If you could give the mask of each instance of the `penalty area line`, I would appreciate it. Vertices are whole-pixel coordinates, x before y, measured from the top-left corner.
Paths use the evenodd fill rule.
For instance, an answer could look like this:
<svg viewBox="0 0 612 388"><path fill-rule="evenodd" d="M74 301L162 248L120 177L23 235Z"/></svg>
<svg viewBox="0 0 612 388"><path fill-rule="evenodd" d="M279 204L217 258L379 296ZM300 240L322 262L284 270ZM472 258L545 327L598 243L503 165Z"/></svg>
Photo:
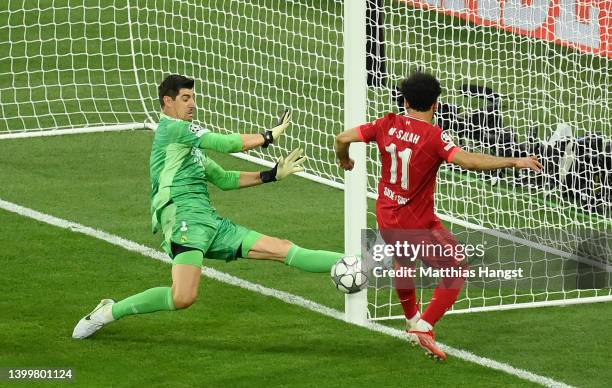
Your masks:
<svg viewBox="0 0 612 388"><path fill-rule="evenodd" d="M151 248L109 233L74 222L66 220L50 215L0 199L0 209L1 209L51 225L95 238L144 256L170 264L171 260L166 254ZM283 301L283 302L301 307L338 320L344 320L344 313L299 296L286 292L266 287L205 266L202 270L202 275L221 282L232 285ZM483 357L478 356L468 351L454 348L443 344L438 344L446 353L454 357L492 369L496 370L548 387L571 387L567 384L522 369L516 368L508 364ZM363 327L370 330L391 336L408 342L408 338L402 330L396 329L374 322L370 322Z"/></svg>

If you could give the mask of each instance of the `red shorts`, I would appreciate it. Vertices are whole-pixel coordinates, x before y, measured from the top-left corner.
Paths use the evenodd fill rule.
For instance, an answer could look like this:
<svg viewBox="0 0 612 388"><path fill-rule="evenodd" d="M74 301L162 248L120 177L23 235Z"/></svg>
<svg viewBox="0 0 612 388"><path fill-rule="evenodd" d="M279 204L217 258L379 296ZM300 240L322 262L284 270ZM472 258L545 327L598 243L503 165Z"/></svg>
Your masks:
<svg viewBox="0 0 612 388"><path fill-rule="evenodd" d="M400 252L395 256L397 261L401 266L414 267L416 263L416 260L420 260L428 266L436 268L462 267L467 269L468 261L463 246L455 237L441 222L436 222L433 229L381 229L380 233L386 244L391 244L397 247L396 252Z"/></svg>
<svg viewBox="0 0 612 388"><path fill-rule="evenodd" d="M377 222L380 230L389 229L435 229L444 228L444 227L439 218L434 214L432 210L425 210L422 214L418 214L410 208L403 208L401 211L397 208L384 208L377 205Z"/></svg>
<svg viewBox="0 0 612 388"><path fill-rule="evenodd" d="M395 270L404 269L403 273L410 274L394 278L394 286L398 289L414 289L416 280L419 288L437 286L439 288L460 290L463 286L469 269L468 258L465 254L463 245L457 241L454 235L440 223L433 229L422 229L418 230L402 229L395 229L381 230L380 232L386 244L396 245L396 253L398 242L401 247L408 246L405 251L407 255L400 254L395 256ZM430 266L444 272L441 276L433 274L427 275L427 271L420 272ZM423 262L422 268L417 268L416 259Z"/></svg>

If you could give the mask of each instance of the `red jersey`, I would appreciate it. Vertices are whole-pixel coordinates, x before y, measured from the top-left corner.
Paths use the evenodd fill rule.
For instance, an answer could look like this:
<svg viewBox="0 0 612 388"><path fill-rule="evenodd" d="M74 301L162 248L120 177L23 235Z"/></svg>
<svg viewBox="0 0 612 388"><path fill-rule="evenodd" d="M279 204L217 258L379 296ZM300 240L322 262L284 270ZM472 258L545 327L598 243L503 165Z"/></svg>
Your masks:
<svg viewBox="0 0 612 388"><path fill-rule="evenodd" d="M443 161L452 162L454 155L459 149L453 142L451 136L439 127L412 117L390 113L376 121L362 125L357 128L361 138L364 142L376 141L382 160L382 176L379 183L377 206L377 220L380 229L430 229L442 226L434 211L434 193L438 169Z"/></svg>

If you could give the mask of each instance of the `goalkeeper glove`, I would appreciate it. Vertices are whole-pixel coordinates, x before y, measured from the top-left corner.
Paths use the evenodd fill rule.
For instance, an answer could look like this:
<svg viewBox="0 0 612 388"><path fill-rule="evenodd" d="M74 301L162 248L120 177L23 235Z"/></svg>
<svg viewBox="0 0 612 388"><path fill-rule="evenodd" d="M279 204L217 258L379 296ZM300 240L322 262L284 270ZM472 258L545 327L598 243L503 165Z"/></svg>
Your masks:
<svg viewBox="0 0 612 388"><path fill-rule="evenodd" d="M304 171L302 164L306 158L303 154L303 150L298 148L292 151L286 158L280 157L273 169L266 171L261 171L260 176L263 183L267 183L281 180L294 173Z"/></svg>
<svg viewBox="0 0 612 388"><path fill-rule="evenodd" d="M281 135L282 135L289 125L291 118L291 110L287 108L284 113L280 117L277 125L273 128L265 131L262 135L264 138L264 143L261 147L266 148L271 144Z"/></svg>

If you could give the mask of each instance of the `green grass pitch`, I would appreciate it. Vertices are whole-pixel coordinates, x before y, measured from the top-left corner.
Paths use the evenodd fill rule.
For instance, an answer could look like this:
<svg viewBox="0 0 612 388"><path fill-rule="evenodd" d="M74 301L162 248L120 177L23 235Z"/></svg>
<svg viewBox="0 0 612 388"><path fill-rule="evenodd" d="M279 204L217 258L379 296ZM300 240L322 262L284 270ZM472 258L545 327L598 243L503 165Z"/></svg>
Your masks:
<svg viewBox="0 0 612 388"><path fill-rule="evenodd" d="M89 341L74 341L70 337L74 323L102 297L122 298L149 287L169 284L169 266L87 237L34 221L0 210L0 234L2 238L2 320L0 324L0 366L74 366L78 386L140 385L177 386L295 385L300 386L396 386L411 382L420 386L445 385L461 386L526 385L525 380L452 358L444 365L435 364L404 342L352 326L272 299L204 278L199 302L186 311L127 318L104 329ZM115 234L155 248L160 241L149 233L147 160L152 135L146 131L4 141L0 143L0 181L11 183L0 186L0 198ZM448 316L438 325L439 338L443 343L578 386L601 386L610 381L609 354L612 341L604 332L612 307L609 303L579 306ZM262 232L287 238L305 246L338 249L342 247L342 192L295 177L278 184L225 193L212 189L212 200L222 214ZM207 260L207 266L268 286L293 293L341 310L344 298L333 289L327 274L308 274L274 263L243 260L228 264ZM213 157L228 168L258 170L257 166L221 154ZM256 204L271 203L264 208Z"/></svg>
<svg viewBox="0 0 612 388"><path fill-rule="evenodd" d="M305 386L528 386L525 380L455 358L436 365L405 342L331 319L280 301L204 278L198 303L186 311L125 318L85 342L70 339L73 325L103 297L120 299L150 287L170 284L170 266L94 239L0 210L0 315L0 367L75 367L75 386ZM333 137L326 135L341 116L341 85L322 75L341 71L342 51L320 42L332 41L341 46L336 6L319 19L315 2L304 1L286 9L296 30L268 27L280 24L279 13L259 12L277 3L272 0L217 2L220 12L204 11L195 17L237 27L233 37L251 48L273 47L273 58L225 44L225 32L211 24L199 31L199 23L185 25L198 49L166 53L194 61L186 66L177 60L176 67L215 83L204 92L198 117L214 129L249 130L244 124L250 119L256 127L266 126L284 103L301 108L290 131L294 138L285 147L308 144L312 128L321 131L313 138L331 150ZM29 84L32 89L0 92L1 115L0 132L45 126L81 125L96 120L110 123L132 121L131 110L141 111L139 96L127 95L123 84L135 84L128 41L105 39L95 46L82 39L60 41L56 47L39 43L49 35L99 37L111 31L122 39L128 36L126 8L102 1L104 29L85 23L52 25L54 21L95 18L76 0L41 0L37 2L13 1L0 5L0 37L0 51L11 54L0 58L0 85ZM157 248L161 241L150 233L148 163L152 133L143 131L0 141L0 198ZM600 304L446 316L437 327L440 342L576 386L595 387L609 385L612 338L608 333L612 304ZM339 190L294 177L284 182L233 192L211 189L212 201L222 215L263 233L286 238L306 247L341 251L343 244L343 194ZM207 260L204 265L274 289L287 291L341 311L344 297L332 289L328 274L308 274L275 263L241 260L229 264ZM160 68L159 58L145 55L157 49L166 50L160 42L174 37L155 30L154 24L164 22L152 13L140 19L139 34L153 34L159 42L136 41L140 69ZM570 66L567 55L580 67L605 68L607 62L548 44L541 48L554 59L549 66ZM490 73L491 68L457 66L434 55L423 59L441 65L440 71L457 71L464 77ZM459 34L443 27L437 36L464 42L491 39L487 29L478 28ZM334 160L331 151L308 148L311 165L329 178L339 175L331 164L317 164L314 159ZM463 44L459 50L443 47L435 55L483 58L482 48ZM430 22L458 23L432 12L405 9L423 23L414 28L419 33ZM228 169L259 170L258 166L220 154L211 156ZM578 120L600 122L610 109L603 105L575 113ZM556 79L530 78L528 61L513 64L528 82L544 85L563 84ZM44 10L40 29L20 27L36 7ZM474 178L453 194L468 198L480 195ZM541 56L519 38L507 41L506 53L518 49ZM609 78L595 79L592 73L577 72L576 85L586 82L609 84ZM132 10L161 7L161 0L134 0ZM140 70L139 79L154 82L162 73ZM71 85L80 76L107 89ZM260 17L259 22L238 26L240 14ZM45 69L47 65L64 71L26 74L19 69ZM603 91L582 89L581 99L600 98ZM278 40L289 42L297 49L291 52L268 42ZM241 65L222 75L216 69L228 67L230 56ZM535 113L540 121L553 123L545 110ZM289 57L299 55L301 68L296 72ZM81 53L75 56L52 57L55 51ZM553 99L569 98L559 90L550 90ZM145 95L147 107L156 110L155 99ZM517 99L528 96L528 89L518 88ZM315 20L329 29L296 20ZM461 200L451 206L461 212L465 207ZM174 10L188 17L188 6ZM510 200L489 205L504 208ZM406 56L400 48L390 56ZM274 99L256 97L275 92ZM103 90L105 101L93 97ZM386 324L401 329L401 321ZM8 69L19 72L14 81ZM96 113L106 109L124 113ZM0 386L17 386L1 380Z"/></svg>

